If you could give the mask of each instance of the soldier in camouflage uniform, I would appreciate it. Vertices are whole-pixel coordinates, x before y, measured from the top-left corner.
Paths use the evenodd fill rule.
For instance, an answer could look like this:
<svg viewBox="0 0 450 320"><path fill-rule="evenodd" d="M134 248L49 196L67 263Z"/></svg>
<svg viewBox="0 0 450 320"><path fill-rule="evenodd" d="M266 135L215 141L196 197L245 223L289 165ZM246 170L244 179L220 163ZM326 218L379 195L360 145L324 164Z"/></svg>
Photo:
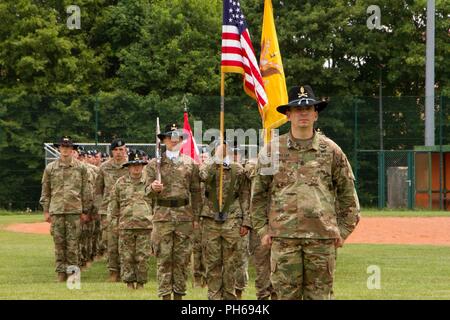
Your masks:
<svg viewBox="0 0 450 320"><path fill-rule="evenodd" d="M193 266L194 286L197 287L202 287L202 288L206 286L206 274L202 242L202 237L201 228L196 228L198 229L194 229L193 242ZM208 155L204 149L200 156L201 162L206 161ZM201 182L200 185L202 200L202 208L204 201L204 183ZM200 216L200 225L202 219Z"/></svg>
<svg viewBox="0 0 450 320"><path fill-rule="evenodd" d="M248 284L249 275L248 274L249 250L249 232L248 234L240 238L239 241L238 251L237 255L238 259L238 263L236 268L235 279L235 293L238 300L242 299L242 294ZM242 165L246 176L245 183L247 188L249 188L246 193L250 198L250 181L247 177L247 173L245 169L245 161L241 161L241 155L242 149L235 143L231 151L234 157L234 162L238 163ZM248 204L250 200L248 199Z"/></svg>
<svg viewBox="0 0 450 320"><path fill-rule="evenodd" d="M94 212L92 219L92 231L91 248L90 261L96 260L98 253L98 246L100 239L101 230L100 223L100 216ZM92 150L88 152L88 160L91 166L89 166L92 170L94 180L93 181L93 190L94 194L93 196L95 200L95 186L96 178L99 172L99 167L101 164L101 153L96 150ZM89 266L89 261L88 264Z"/></svg>
<svg viewBox="0 0 450 320"><path fill-rule="evenodd" d="M101 165L96 180L95 191L96 195L95 202L97 212L100 216L101 232L102 236L99 245L99 254L103 254L107 249L108 259L108 268L110 272L109 282L120 282L120 261L118 249L118 229L111 225L111 221L108 215L108 206L110 201L111 191L118 178L128 173L128 169L121 166L127 162L127 149L125 143L122 139L115 139L111 144L111 150L113 157L105 162Z"/></svg>
<svg viewBox="0 0 450 320"><path fill-rule="evenodd" d="M82 262L81 266L90 267L93 261L94 257L94 248L96 245L95 231L96 223L98 220L98 215L93 212L89 216L89 220L82 224L82 252L81 259L82 257ZM89 182L92 188L94 198L94 194L96 177L99 171L98 167L92 164L93 153L91 151L87 151L83 162L86 166L88 170L89 176Z"/></svg>
<svg viewBox="0 0 450 320"><path fill-rule="evenodd" d="M250 256L252 256L256 274L255 281L256 296L258 300L270 300L268 299L276 300L277 296L271 283L270 276L270 246L261 246L261 240L256 230L252 229L249 235L249 248ZM244 168L245 168L247 179L251 182L255 174L255 170L257 159L256 158L247 160Z"/></svg>
<svg viewBox="0 0 450 320"><path fill-rule="evenodd" d="M75 147L70 137L64 136L59 144L54 145L59 148L60 155L59 159L47 165L44 171L42 181L42 191L40 201L43 208L45 220L51 224L51 234L54 240L55 246L56 270L58 274L58 281L62 282L66 280L69 267L78 266L79 262L79 249L80 221L88 221L88 216L92 209L92 190L89 185L87 169L82 163L72 157L72 150Z"/></svg>
<svg viewBox="0 0 450 320"><path fill-rule="evenodd" d="M207 285L208 289L208 300L235 300L236 269L242 264L240 252L242 237L246 236L251 226L248 211L249 201L248 188L246 184L245 173L242 165L233 161L228 146L224 144L216 147L214 158L210 158L200 166L200 176L205 185L205 204L202 211L202 237L204 242ZM223 158L224 163L223 178L223 206L219 209L219 182L220 162Z"/></svg>
<svg viewBox="0 0 450 320"><path fill-rule="evenodd" d="M128 288L133 289L142 289L147 281L148 273L148 263L151 253L151 243L152 221L151 198L145 193L145 179L143 173L144 166L148 162L142 158L144 157L136 152L129 153L129 161L122 166L128 167L129 173L118 179L112 191L109 207L112 226L119 229L119 250L121 265L121 279L126 283Z"/></svg>
<svg viewBox="0 0 450 320"><path fill-rule="evenodd" d="M290 132L279 137L278 147L271 144L260 154L252 188L251 210L253 227L257 230L263 245L271 246L271 277L272 283L280 299L331 299L335 266L336 248L340 247L359 222L359 203L354 184L354 178L351 167L344 153L333 141L313 129L318 117L318 113L327 106L327 102L316 100L310 86L293 87L289 92L289 104L277 107L278 112L286 114L291 124ZM275 155L279 156L279 168L272 170L269 157L274 159Z"/></svg>
<svg viewBox="0 0 450 320"><path fill-rule="evenodd" d="M187 136L178 129L177 124L167 125L164 132L158 136L166 146L167 150L162 156L160 167L161 173L161 182L157 178L157 159L152 159L147 166L147 191L153 198L154 209L152 241L157 261L158 295L165 300L170 300L172 292L174 300L181 300L186 293L186 286L187 274L192 248L192 236L194 229L198 228L199 212L201 201L198 167L191 158L180 153L182 139Z"/></svg>

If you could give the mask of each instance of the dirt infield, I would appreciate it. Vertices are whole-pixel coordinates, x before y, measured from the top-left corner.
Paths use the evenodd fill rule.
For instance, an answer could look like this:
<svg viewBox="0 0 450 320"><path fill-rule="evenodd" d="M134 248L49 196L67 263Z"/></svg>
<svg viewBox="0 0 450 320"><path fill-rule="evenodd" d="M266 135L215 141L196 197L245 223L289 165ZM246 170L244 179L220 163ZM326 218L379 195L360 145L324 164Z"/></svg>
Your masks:
<svg viewBox="0 0 450 320"><path fill-rule="evenodd" d="M42 222L40 223L30 223L14 224L6 226L5 230L15 232L25 233L42 234L50 234L50 224L46 222Z"/></svg>
<svg viewBox="0 0 450 320"><path fill-rule="evenodd" d="M381 218L371 217L362 218L358 226L352 235L347 239L346 243L386 244L417 244L440 245L446 245L450 246L450 218L444 217L432 217L428 218L412 217L385 217ZM42 234L49 234L50 230L50 224L43 222L42 223L20 224L8 225L5 230L16 232Z"/></svg>

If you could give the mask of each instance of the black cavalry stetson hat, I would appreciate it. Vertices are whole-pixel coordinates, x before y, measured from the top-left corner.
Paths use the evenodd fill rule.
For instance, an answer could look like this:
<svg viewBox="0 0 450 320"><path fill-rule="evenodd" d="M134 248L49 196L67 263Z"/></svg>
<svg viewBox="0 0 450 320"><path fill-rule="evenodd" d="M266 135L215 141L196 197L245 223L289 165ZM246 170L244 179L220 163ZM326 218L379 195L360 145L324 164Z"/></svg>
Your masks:
<svg viewBox="0 0 450 320"><path fill-rule="evenodd" d="M137 150L133 150L129 153L128 157L129 161L125 163L121 166L124 167L126 167L130 165L134 165L139 164L145 165L148 163L145 159L144 161L144 155L140 152Z"/></svg>
<svg viewBox="0 0 450 320"><path fill-rule="evenodd" d="M62 136L59 143L55 143L53 144L55 148L59 148L61 146L72 147L73 149L77 149L78 146L74 144L72 138L69 136Z"/></svg>
<svg viewBox="0 0 450 320"><path fill-rule="evenodd" d="M172 136L185 139L187 138L187 134L183 132L183 130L182 129L178 129L178 125L176 123L172 123L165 126L165 131L157 135L160 140L162 140L166 137L172 137Z"/></svg>
<svg viewBox="0 0 450 320"><path fill-rule="evenodd" d="M286 114L286 111L291 107L315 106L315 109L320 112L327 107L328 101L317 100L312 89L308 84L303 86L298 86L290 88L288 95L289 103L285 105L278 106L277 111L283 114Z"/></svg>

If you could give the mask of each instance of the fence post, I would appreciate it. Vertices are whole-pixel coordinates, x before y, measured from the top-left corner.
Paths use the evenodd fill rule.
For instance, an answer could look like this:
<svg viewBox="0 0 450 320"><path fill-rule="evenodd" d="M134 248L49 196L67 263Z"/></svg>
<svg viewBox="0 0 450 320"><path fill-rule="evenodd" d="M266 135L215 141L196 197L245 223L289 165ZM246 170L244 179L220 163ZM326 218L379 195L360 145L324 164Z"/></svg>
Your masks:
<svg viewBox="0 0 450 320"><path fill-rule="evenodd" d="M94 109L95 107L95 144L97 147L98 143L98 114L99 108L98 103L99 105L98 96L97 94L96 98L95 105Z"/></svg>
<svg viewBox="0 0 450 320"><path fill-rule="evenodd" d="M414 165L414 151L408 151L407 156L407 166L408 168L407 177L409 185L408 192L408 200L407 198L408 204L407 202L408 209L414 209L415 189L415 183L414 174L415 170Z"/></svg>
<svg viewBox="0 0 450 320"><path fill-rule="evenodd" d="M439 162L439 201L440 199L439 204L440 210L444 210L444 195L443 191L444 187L443 179L444 171L443 164L444 160L443 153L443 123L443 119L442 115L443 111L443 104L444 102L443 97L441 94L439 101L440 99L439 107L440 105L439 112L439 149L440 153Z"/></svg>
<svg viewBox="0 0 450 320"><path fill-rule="evenodd" d="M354 162L354 166L355 186L356 192L358 192L358 150L357 152L358 144L358 140L357 142L358 134L358 115L357 117L358 111L358 105L355 99L356 98L353 98L354 112Z"/></svg>
<svg viewBox="0 0 450 320"><path fill-rule="evenodd" d="M378 153L378 208L382 210L385 206L385 154L384 150L380 150Z"/></svg>

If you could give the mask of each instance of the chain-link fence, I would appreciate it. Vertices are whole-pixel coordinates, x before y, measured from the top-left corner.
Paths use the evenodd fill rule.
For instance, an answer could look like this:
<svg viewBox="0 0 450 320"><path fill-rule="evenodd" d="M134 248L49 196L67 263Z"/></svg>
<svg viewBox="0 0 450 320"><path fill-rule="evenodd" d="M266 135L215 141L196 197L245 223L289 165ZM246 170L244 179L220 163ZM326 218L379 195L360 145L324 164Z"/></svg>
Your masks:
<svg viewBox="0 0 450 320"><path fill-rule="evenodd" d="M182 127L183 111L182 95L163 99L153 95L143 96L133 94L103 93L99 95L70 97L25 95L0 97L1 126L0 131L0 178L4 184L0 188L0 208L21 209L28 207L34 210L39 208L38 202L41 189L40 182L46 159L54 159L58 154L42 145L56 141L63 135L71 135L76 142L84 142L88 151L91 147L107 153L110 141L117 137L124 138L130 145L141 146L152 156L154 152L151 147L155 140L156 117L160 118L161 127L175 121ZM416 149L424 144L424 101L424 97L382 97L381 102L378 97L331 96L329 106L320 114L317 127L341 147L352 163L361 204L367 207L398 207L415 208L418 200L416 186L418 174L415 169ZM435 102L435 140L437 148L430 156L434 159L436 151L438 163L433 166L441 169L435 173L441 181L439 185L427 189L429 193L428 202L438 196L441 207L445 208L450 179L450 173L445 146L450 144L450 109L448 97L438 96ZM254 101L247 97L225 97L225 127L232 129L261 129L261 120ZM191 126L194 131L198 130L202 133L211 128L219 128L219 113L220 97L187 96L187 104ZM210 142L200 133L199 145ZM287 132L289 128L288 123L280 128L280 134ZM402 195L394 199L396 188L401 188ZM194 121L201 121L200 127L194 125Z"/></svg>

